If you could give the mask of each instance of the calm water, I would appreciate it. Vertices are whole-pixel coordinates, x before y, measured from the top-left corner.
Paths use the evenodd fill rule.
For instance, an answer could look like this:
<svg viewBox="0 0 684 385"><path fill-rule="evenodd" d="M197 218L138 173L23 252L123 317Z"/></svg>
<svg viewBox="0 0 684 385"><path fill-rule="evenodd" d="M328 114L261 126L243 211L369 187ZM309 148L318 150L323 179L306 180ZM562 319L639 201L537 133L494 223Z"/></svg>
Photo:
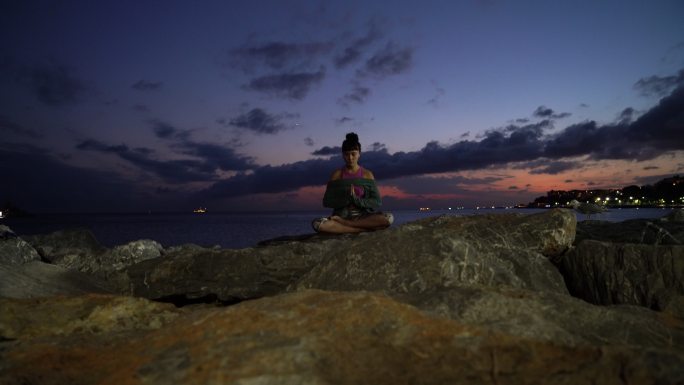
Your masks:
<svg viewBox="0 0 684 385"><path fill-rule="evenodd" d="M19 235L41 234L69 228L89 228L104 246L111 247L140 239L152 239L158 241L165 247L190 243L206 246L220 245L225 248L240 248L253 246L260 241L287 235L299 235L313 232L309 223L315 218L328 215L330 211L301 211L303 212L241 213L171 214L112 214L72 215L47 215L28 218L10 218L0 219L0 223L8 226ZM429 212L411 211L393 211L395 218L395 225L434 215L470 215L511 212L530 214L543 211L545 209L465 209L449 211L434 210ZM591 218L615 222L638 218L659 218L669 213L671 209L645 209L614 209ZM586 215L577 214L579 220L586 220Z"/></svg>

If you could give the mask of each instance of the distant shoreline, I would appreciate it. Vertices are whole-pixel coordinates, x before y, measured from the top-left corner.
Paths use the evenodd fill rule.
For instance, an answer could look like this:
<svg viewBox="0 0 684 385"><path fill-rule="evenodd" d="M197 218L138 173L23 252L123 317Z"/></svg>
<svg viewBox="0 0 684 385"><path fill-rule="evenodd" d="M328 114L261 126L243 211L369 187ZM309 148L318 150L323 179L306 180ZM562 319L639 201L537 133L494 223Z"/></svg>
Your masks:
<svg viewBox="0 0 684 385"><path fill-rule="evenodd" d="M606 205L602 207L609 209L669 209L673 209L684 208L684 205L642 205L638 206L628 205ZM514 207L520 209L542 209L565 208L572 209L572 207L561 205L555 205L557 206L540 207L531 206L523 207Z"/></svg>

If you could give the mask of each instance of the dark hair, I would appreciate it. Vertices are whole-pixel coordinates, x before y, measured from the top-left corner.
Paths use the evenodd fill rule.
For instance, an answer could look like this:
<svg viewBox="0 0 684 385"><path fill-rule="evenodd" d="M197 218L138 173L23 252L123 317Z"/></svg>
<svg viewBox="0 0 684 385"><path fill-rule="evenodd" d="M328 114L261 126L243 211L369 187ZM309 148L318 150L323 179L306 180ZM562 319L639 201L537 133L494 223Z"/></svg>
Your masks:
<svg viewBox="0 0 684 385"><path fill-rule="evenodd" d="M361 151L361 144L359 143L359 139L357 134L352 132L347 134L346 133L346 138L343 142L342 146L342 150L343 152L355 150Z"/></svg>

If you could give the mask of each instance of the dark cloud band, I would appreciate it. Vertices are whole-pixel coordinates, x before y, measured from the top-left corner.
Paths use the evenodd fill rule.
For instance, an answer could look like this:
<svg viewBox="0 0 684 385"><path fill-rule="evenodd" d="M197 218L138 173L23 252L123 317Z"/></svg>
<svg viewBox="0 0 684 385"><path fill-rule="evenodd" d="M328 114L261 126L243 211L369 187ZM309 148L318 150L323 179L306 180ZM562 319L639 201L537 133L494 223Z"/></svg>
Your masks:
<svg viewBox="0 0 684 385"><path fill-rule="evenodd" d="M684 92L684 87L675 90L649 111L630 124L606 125L602 126L592 122L573 125L550 137L543 135L544 122L523 126L509 126L504 129L489 131L481 141L460 141L447 147L431 141L420 151L389 153L383 148L362 153L362 163L373 171L378 178L391 179L417 175L480 169L515 162L527 162L549 159L547 164L538 163L530 166L537 173L558 173L579 167L577 163L561 160L568 157L585 156L595 159L651 159L669 151L684 150ZM255 193L273 193L289 191L306 186L324 184L332 170L343 163L336 148L325 147L313 153L317 155L334 155L328 159L315 159L274 167L268 166L256 168L251 174L243 174L217 182L203 193L213 196L237 196Z"/></svg>

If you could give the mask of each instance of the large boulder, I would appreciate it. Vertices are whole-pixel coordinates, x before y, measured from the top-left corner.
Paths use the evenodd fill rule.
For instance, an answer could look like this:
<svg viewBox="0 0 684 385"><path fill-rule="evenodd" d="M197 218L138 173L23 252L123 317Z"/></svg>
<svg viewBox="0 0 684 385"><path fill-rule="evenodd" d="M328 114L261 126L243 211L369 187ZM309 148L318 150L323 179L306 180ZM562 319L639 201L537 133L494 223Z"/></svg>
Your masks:
<svg viewBox="0 0 684 385"><path fill-rule="evenodd" d="M531 251L539 253L549 258L553 258L562 254L571 246L575 238L577 222L574 213L565 209L554 209L543 212L533 214L513 213L465 216L453 216L431 217L413 223L422 226L433 227L438 226L451 233L462 237L479 248L497 247Z"/></svg>
<svg viewBox="0 0 684 385"><path fill-rule="evenodd" d="M684 354L684 320L678 320L667 314L652 311L641 306L597 306L567 295L548 292L540 292L504 287L497 288L478 286L459 286L461 287L438 288L426 292L395 295L395 299L411 304L427 312L453 319L465 324L486 328L499 333L571 346L586 345L602 346L609 345L621 346L628 345L637 348L674 349Z"/></svg>
<svg viewBox="0 0 684 385"><path fill-rule="evenodd" d="M84 250L79 253L73 253L63 256L54 263L59 265L71 269L95 275L106 279L117 271L142 261L160 257L163 251L163 247L158 242L151 240L138 240L106 250L96 254L91 254Z"/></svg>
<svg viewBox="0 0 684 385"><path fill-rule="evenodd" d="M33 261L40 261L40 256L36 250L31 245L21 238L16 235L9 227L0 224L0 262L18 265Z"/></svg>
<svg viewBox="0 0 684 385"><path fill-rule="evenodd" d="M94 259L94 257L105 252L106 248L101 245L90 230L80 228L57 231L49 234L23 236L23 238L37 250L44 261L65 266L70 269L69 263L60 262L64 259L68 261L83 259Z"/></svg>
<svg viewBox="0 0 684 385"><path fill-rule="evenodd" d="M435 288L468 285L505 286L560 293L567 293L562 277L548 259L560 256L573 242L576 222L574 214L566 210L552 210L547 212L532 215L506 214L459 217L450 216L436 217L410 223L387 231L365 234L351 242L346 242L342 247L330 250L325 259L308 273L290 289L361 290L381 291L388 294L422 292L429 291Z"/></svg>
<svg viewBox="0 0 684 385"><path fill-rule="evenodd" d="M319 288L331 290L374 290L393 291L424 290L436 285L473 283L511 286L566 293L562 278L548 259L562 254L572 243L576 224L574 214L565 210L553 210L545 213L533 215L510 214L464 217L449 216L430 218L383 231L336 237L307 237L299 241L273 242L266 246L238 250L192 249L177 249L161 257L141 262L125 269L128 282L122 285L130 293L152 299L213 298L227 303L279 293L288 288Z"/></svg>
<svg viewBox="0 0 684 385"><path fill-rule="evenodd" d="M76 271L68 270L62 267L37 261L33 261L21 265L0 263L0 297L15 298L24 298L45 297L59 295L76 295L88 293L106 293L111 292L110 288L102 282L89 275Z"/></svg>
<svg viewBox="0 0 684 385"><path fill-rule="evenodd" d="M127 243L127 244L117 246L103 255L102 259L100 262L103 269L105 268L113 270L120 270L145 260L157 258L161 256L163 252L163 248L161 244L156 241L144 239Z"/></svg>
<svg viewBox="0 0 684 385"><path fill-rule="evenodd" d="M677 208L679 209L674 209L668 214L662 217L660 220L664 222L684 222L684 208Z"/></svg>
<svg viewBox="0 0 684 385"><path fill-rule="evenodd" d="M134 330L149 330L158 329L175 319L182 311L169 304L153 302L138 298L96 294L78 296L64 296L27 299L14 299L0 298L0 306L3 310L0 314L0 338L9 339L27 339L59 336L61 337L81 334L90 335L117 333Z"/></svg>
<svg viewBox="0 0 684 385"><path fill-rule="evenodd" d="M684 222L675 220L670 220L668 216L660 219L648 219L642 218L629 220L621 222L595 221L583 221L578 223L575 242L578 244L583 240L588 239L607 242L624 243L634 243L656 245L679 245L684 244Z"/></svg>
<svg viewBox="0 0 684 385"><path fill-rule="evenodd" d="M288 244L283 245L233 250L191 247L175 248L161 257L140 262L123 270L127 280L124 284L120 285L126 293L152 299L165 299L183 302L187 300L211 299L223 302L235 302L277 294L293 283L322 259L328 249L333 248L332 244L340 244L339 240L333 239L321 242Z"/></svg>
<svg viewBox="0 0 684 385"><path fill-rule="evenodd" d="M565 279L570 293L591 303L603 305L618 304L630 304L643 306L656 310L665 310L669 303L684 294L684 246L672 245L656 245L602 242L593 240L584 240L560 259L558 266Z"/></svg>
<svg viewBox="0 0 684 385"><path fill-rule="evenodd" d="M684 358L679 352L668 349L613 345L600 346L578 344L572 345L530 337L512 336L427 313L382 295L363 292L351 293L305 291L240 303L226 308L205 308L177 317L161 329L74 333L64 336L41 332L38 337L22 335L21 329L13 334L14 342L5 342L0 352L0 384L86 384L109 383L152 384L440 384L447 383L470 384L675 384L684 382ZM42 318L37 314L29 322L35 322Z"/></svg>
<svg viewBox="0 0 684 385"><path fill-rule="evenodd" d="M102 246L97 240L90 230L79 228L59 231L48 234L26 236L27 243L37 250L43 260L66 269L81 272L91 276L118 292L126 292L128 288L128 282L126 276L120 272L127 267L146 260L161 257L165 251L161 244L157 241L146 239L134 241L108 249ZM184 251L188 248L180 248Z"/></svg>

